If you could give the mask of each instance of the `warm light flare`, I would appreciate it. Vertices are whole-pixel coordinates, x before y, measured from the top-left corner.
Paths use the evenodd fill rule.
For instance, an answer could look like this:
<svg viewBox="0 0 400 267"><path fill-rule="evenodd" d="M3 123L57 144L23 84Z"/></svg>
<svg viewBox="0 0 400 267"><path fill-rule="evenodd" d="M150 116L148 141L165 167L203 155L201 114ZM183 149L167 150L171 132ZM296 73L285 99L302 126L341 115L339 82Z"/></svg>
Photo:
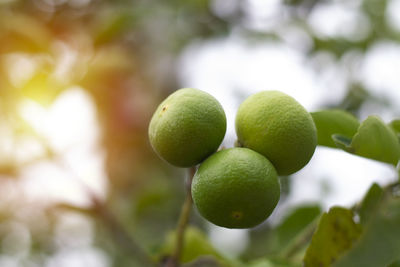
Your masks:
<svg viewBox="0 0 400 267"><path fill-rule="evenodd" d="M106 188L106 176L103 163L104 158L98 146L99 136L99 128L96 116L95 107L89 95L82 88L71 88L60 95L50 107L44 107L31 99L25 99L20 103L19 112L21 116L36 132L56 155L60 159L55 162L49 161L40 161L22 170L22 177L27 190L27 194L36 199L41 198L48 199L52 201L67 201L82 205L88 204L87 188L101 196L105 196ZM29 153L28 146L24 150Z"/></svg>

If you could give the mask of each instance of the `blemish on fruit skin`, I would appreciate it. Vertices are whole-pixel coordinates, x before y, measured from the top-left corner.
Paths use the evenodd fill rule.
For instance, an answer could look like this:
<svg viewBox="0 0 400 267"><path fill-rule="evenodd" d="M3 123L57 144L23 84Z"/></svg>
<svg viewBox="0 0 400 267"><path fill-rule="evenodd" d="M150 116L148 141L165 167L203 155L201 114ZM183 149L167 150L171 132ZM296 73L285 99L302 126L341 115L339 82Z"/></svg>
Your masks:
<svg viewBox="0 0 400 267"><path fill-rule="evenodd" d="M233 213L232 211L232 216L233 218L238 220L242 218L243 217L243 213L239 211L234 211Z"/></svg>
<svg viewBox="0 0 400 267"><path fill-rule="evenodd" d="M165 105L162 109L160 113L161 116L168 108L168 105Z"/></svg>

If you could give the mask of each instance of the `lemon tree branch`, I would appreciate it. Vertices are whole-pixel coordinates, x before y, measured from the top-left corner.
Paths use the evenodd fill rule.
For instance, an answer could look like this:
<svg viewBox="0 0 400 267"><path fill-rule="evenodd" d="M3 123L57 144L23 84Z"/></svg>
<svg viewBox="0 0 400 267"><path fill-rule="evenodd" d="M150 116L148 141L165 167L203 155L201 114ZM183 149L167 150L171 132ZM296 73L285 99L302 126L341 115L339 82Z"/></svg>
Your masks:
<svg viewBox="0 0 400 267"><path fill-rule="evenodd" d="M186 195L181 211L176 231L176 235L175 248L173 252L166 265L166 267L175 267L180 265L179 260L181 256L184 244L184 236L186 228L188 223L193 201L192 202L191 186L194 175L196 171L196 167L191 167L189 170L189 176L187 180L186 187Z"/></svg>

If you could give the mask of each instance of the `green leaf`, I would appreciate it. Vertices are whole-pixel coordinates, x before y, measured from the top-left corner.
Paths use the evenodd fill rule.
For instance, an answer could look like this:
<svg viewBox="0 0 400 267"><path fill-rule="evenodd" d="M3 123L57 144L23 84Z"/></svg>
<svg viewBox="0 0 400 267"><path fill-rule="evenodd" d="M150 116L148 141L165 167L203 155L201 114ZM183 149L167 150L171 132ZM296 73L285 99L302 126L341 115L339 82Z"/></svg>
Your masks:
<svg viewBox="0 0 400 267"><path fill-rule="evenodd" d="M357 118L351 114L345 111L341 110L334 109L332 110L325 110L311 113L317 128L318 138L318 145L320 145L335 148L337 147L332 139L332 134L339 134L344 136L351 137L356 133L358 128L360 124Z"/></svg>
<svg viewBox="0 0 400 267"><path fill-rule="evenodd" d="M361 226L357 224L353 221L353 213L349 210L339 207L332 207L327 214L325 212L322 216L316 231L312 238L311 243L306 252L304 260L304 267L312 266L311 267L317 266L322 267L329 266L346 251L352 247L354 242L358 239L361 233Z"/></svg>
<svg viewBox="0 0 400 267"><path fill-rule="evenodd" d="M370 188L363 200L360 206L358 213L360 217L360 221L363 225L367 223L371 217L373 217L384 195L384 191L383 190L378 184L374 183Z"/></svg>
<svg viewBox="0 0 400 267"><path fill-rule="evenodd" d="M391 129L395 132L400 142L400 119L396 119L398 120L393 120L389 125Z"/></svg>
<svg viewBox="0 0 400 267"><path fill-rule="evenodd" d="M338 147L350 153L367 158L377 160L383 162L392 164L396 166L400 156L400 143L394 131L388 126L377 116L369 116L360 126L357 132L353 137L350 144L349 139L341 135L334 135L333 138L337 146Z"/></svg>
<svg viewBox="0 0 400 267"><path fill-rule="evenodd" d="M386 266L399 259L400 255L400 199L390 196L386 196L379 206L377 210L370 219L358 241L356 243L334 266L337 267L358 266L369 267Z"/></svg>
<svg viewBox="0 0 400 267"><path fill-rule="evenodd" d="M294 210L278 225L273 234L272 240L272 244L275 252L283 251L286 247L290 246L293 241L295 241L297 236L311 223L321 214L321 208L316 205L300 206Z"/></svg>
<svg viewBox="0 0 400 267"><path fill-rule="evenodd" d="M398 118L397 120L393 120L389 125L398 135L400 132L400 121Z"/></svg>
<svg viewBox="0 0 400 267"><path fill-rule="evenodd" d="M258 227L250 230L249 234L249 243L244 253L242 253L241 258L245 260L251 260L264 257L266 255L272 256L280 259L283 258L287 258L287 254L291 254L291 263L296 262L300 267L304 255L305 249L309 242L303 242L306 230L309 234L309 238L312 234L311 224L315 227L317 221L317 217L321 215L321 208L317 205L309 204L296 207L293 208L281 221L278 225L272 228L268 225L265 227ZM272 261L270 257L268 261Z"/></svg>
<svg viewBox="0 0 400 267"><path fill-rule="evenodd" d="M400 260L396 260L396 261L392 263L387 267L400 267Z"/></svg>

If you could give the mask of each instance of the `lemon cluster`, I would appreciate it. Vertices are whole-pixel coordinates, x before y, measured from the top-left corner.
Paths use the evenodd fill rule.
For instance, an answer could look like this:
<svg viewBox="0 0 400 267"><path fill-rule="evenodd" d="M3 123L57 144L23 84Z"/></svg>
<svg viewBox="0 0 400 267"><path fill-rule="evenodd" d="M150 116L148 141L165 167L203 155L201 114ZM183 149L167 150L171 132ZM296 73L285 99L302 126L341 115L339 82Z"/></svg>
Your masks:
<svg viewBox="0 0 400 267"><path fill-rule="evenodd" d="M226 149L216 152L226 133L226 116L220 103L211 95L197 89L185 88L176 91L163 101L154 113L149 126L149 140L156 153L163 159L173 165L180 167L188 167L200 164L192 183L192 196L197 209L204 218L217 225L229 228L248 228L256 226L268 218L275 208L280 198L280 187L278 175L289 175L303 168L311 159L317 144L317 134L315 125L311 116L295 99L281 92L275 91L263 91L249 97L239 106L235 123L239 147Z"/></svg>

